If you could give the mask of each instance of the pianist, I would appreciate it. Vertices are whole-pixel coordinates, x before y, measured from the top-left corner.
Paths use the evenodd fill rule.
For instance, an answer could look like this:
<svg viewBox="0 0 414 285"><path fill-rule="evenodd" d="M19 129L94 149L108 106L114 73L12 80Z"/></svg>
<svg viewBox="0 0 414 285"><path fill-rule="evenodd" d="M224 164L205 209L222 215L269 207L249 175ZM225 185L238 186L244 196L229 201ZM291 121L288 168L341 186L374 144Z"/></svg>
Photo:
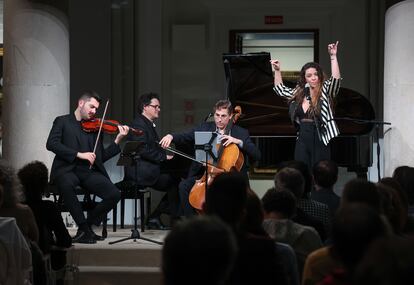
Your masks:
<svg viewBox="0 0 414 285"><path fill-rule="evenodd" d="M292 89L283 84L279 60L271 60L271 64L274 71L274 90L277 95L288 99L289 107L289 115L297 130L298 137L296 141L294 159L305 162L311 170L313 165L321 160L330 160L330 148L329 143L331 139L339 135L339 130L333 118L332 107L332 98L338 94L341 80L339 66L337 59L338 42L328 44L328 53L330 57L331 67L331 77L326 79L320 64L313 62L306 63L302 68L300 72L300 77L297 86Z"/></svg>
<svg viewBox="0 0 414 285"><path fill-rule="evenodd" d="M172 220L175 218L179 201L177 185L171 175L167 173L161 173L160 169L161 163L172 158L172 155L167 155L165 150L158 145L159 138L155 128L155 121L159 116L161 108L159 97L156 93L147 93L140 96L139 104L139 113L132 123L130 127L144 131L144 134L139 136L130 133L128 137L128 141L139 141L143 143L143 147L139 154L139 157L134 166L125 167L125 176L124 181L133 181L141 186L147 186L159 191L166 192L160 203L148 218L147 227L151 229L160 229L158 230L168 229L162 223L160 218L161 214L169 214Z"/></svg>

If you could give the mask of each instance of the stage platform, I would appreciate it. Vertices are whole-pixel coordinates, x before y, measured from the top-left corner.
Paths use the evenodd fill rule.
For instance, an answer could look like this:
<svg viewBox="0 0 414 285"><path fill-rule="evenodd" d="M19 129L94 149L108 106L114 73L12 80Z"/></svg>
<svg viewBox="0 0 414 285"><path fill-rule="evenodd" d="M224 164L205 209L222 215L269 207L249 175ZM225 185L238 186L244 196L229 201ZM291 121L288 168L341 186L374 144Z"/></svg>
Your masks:
<svg viewBox="0 0 414 285"><path fill-rule="evenodd" d="M95 244L74 244L68 251L67 258L67 262L73 270L67 274L65 284L98 284L111 285L128 284L157 285L161 284L161 273L160 269L161 261L161 253L162 245L157 244L140 239L122 241L122 242L110 245L109 242L114 241L131 236L131 228L126 229L118 229L117 232L108 231L108 236L105 241L100 241ZM146 230L144 233L139 233L142 237L162 242L169 231ZM71 228L70 234L75 236L76 230ZM101 229L96 229L95 232L99 234Z"/></svg>

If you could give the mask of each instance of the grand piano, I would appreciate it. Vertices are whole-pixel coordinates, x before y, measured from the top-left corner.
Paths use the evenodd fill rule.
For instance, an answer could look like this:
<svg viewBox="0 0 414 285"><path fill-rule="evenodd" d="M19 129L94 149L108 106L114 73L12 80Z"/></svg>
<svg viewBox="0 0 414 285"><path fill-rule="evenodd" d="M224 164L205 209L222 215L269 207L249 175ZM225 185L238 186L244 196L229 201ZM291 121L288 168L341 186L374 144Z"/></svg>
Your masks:
<svg viewBox="0 0 414 285"><path fill-rule="evenodd" d="M276 95L273 90L273 77L270 62L270 53L237 54L223 54L223 60L227 85L227 96L234 106L241 106L242 115L237 124L249 130L251 136L262 153L262 157L252 170L253 174L270 174L275 172L280 162L293 159L296 136L296 131L288 116L288 108L286 100ZM347 88L341 88L334 101L334 116L340 131L340 136L331 140L331 157L338 165L356 173L358 177L367 177L368 167L372 166L373 124L360 122L375 119L375 112L370 102L359 93ZM294 74L282 74L285 85L292 87L296 86L296 79Z"/></svg>

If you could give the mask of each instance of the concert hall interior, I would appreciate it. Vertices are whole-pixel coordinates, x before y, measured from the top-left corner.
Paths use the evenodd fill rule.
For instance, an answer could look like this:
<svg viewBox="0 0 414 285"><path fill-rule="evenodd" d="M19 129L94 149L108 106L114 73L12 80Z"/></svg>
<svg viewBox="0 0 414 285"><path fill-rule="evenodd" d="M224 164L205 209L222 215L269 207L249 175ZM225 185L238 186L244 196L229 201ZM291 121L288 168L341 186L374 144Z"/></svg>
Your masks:
<svg viewBox="0 0 414 285"><path fill-rule="evenodd" d="M414 0L102 0L0 0L0 268L0 283L24 284L133 284L188 284L199 274L213 278L191 283L214 284L256 284L267 281L290 284L332 284L376 284L374 278L390 279L383 284L408 284L413 281L404 268L385 266L391 260L405 264L413 261L414 209L414 137L411 107L414 102L413 46ZM281 266L274 270L266 271L272 262L259 238L270 242ZM17 248L26 256L13 265L11 252ZM371 276L370 266L384 269L378 276ZM184 266L193 272L185 277L180 274ZM396 248L395 256L386 256L392 245ZM220 259L223 265L204 269ZM46 268L43 273L36 272L39 262ZM222 186L230 193L213 193ZM234 165L223 167L230 155ZM56 251L64 262L57 267ZM94 122L92 130L86 130L85 123ZM318 268L318 262L326 262L326 268ZM346 242L365 246L351 248ZM195 206L194 199L200 199L200 207ZM222 235L223 239L214 238L213 233ZM236 187L245 187L241 195Z"/></svg>

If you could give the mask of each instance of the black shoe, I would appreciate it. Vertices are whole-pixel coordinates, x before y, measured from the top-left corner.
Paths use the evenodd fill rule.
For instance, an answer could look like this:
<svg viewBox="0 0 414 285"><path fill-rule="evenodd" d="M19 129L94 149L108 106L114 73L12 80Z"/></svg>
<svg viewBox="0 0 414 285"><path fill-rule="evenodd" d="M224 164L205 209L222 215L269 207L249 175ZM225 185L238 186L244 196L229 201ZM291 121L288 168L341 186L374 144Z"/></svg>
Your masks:
<svg viewBox="0 0 414 285"><path fill-rule="evenodd" d="M155 218L152 218L147 221L146 228L153 230L169 230L170 228L164 225L161 221L159 217Z"/></svg>
<svg viewBox="0 0 414 285"><path fill-rule="evenodd" d="M72 239L72 242L74 243L93 244L97 242L93 236L93 233L89 232L91 231L86 231L78 230L76 234Z"/></svg>
<svg viewBox="0 0 414 285"><path fill-rule="evenodd" d="M102 236L98 235L94 232L92 230L93 238L97 241L102 241L106 239Z"/></svg>

